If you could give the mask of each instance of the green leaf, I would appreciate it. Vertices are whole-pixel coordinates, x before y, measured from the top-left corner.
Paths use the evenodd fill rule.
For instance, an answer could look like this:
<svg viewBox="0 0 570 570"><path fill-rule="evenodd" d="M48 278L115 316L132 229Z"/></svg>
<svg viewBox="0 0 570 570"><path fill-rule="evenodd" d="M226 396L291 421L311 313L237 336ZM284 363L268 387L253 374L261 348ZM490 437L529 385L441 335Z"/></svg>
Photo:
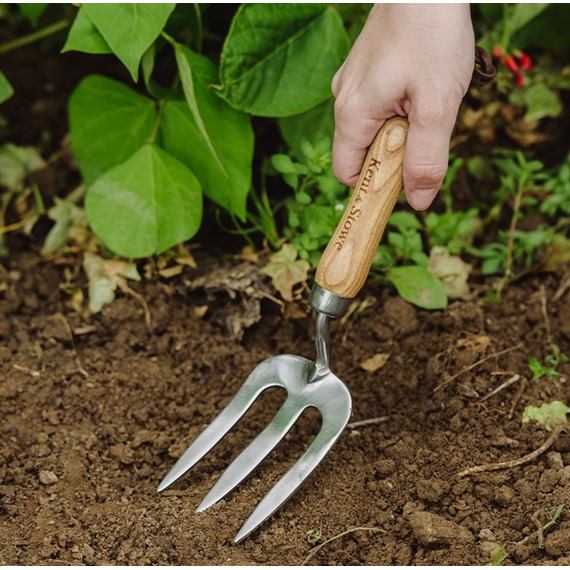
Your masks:
<svg viewBox="0 0 570 570"><path fill-rule="evenodd" d="M121 3L109 4L83 3L82 8L115 54L127 68L134 81L138 81L139 64L143 55L160 34L176 4L171 3L145 4L138 3L128 4Z"/></svg>
<svg viewBox="0 0 570 570"><path fill-rule="evenodd" d="M566 414L570 413L570 408L560 401L552 401L554 402L542 404L539 408L531 405L526 407L523 413L523 423L533 420L539 423L548 431L552 431L552 429L558 425L567 423Z"/></svg>
<svg viewBox="0 0 570 570"><path fill-rule="evenodd" d="M525 91L524 98L527 106L527 110L524 117L524 121L531 122L541 119L545 117L557 117L562 111L562 104L557 93L542 83L534 83Z"/></svg>
<svg viewBox="0 0 570 570"><path fill-rule="evenodd" d="M275 287L286 301L293 301L293 289L294 285L306 281L310 269L310 265L308 261L297 259L297 251L292 244L284 244L281 250L271 255L270 261L260 272L270 276Z"/></svg>
<svg viewBox="0 0 570 570"><path fill-rule="evenodd" d="M86 11L82 8L80 8L71 27L65 44L61 51L63 53L70 51L76 51L93 54L106 54L113 53L113 51L88 17Z"/></svg>
<svg viewBox="0 0 570 570"><path fill-rule="evenodd" d="M327 137L332 140L334 133L334 99L331 97L324 102L301 114L279 119L278 124L281 133L284 139L294 153L297 158L301 158L303 154L301 146L303 139L307 140L314 145L320 138Z"/></svg>
<svg viewBox="0 0 570 570"><path fill-rule="evenodd" d="M218 104L208 92L209 86L208 78L214 79L213 65L207 58L194 53L184 46L177 43L175 47L175 56L180 78L187 103L195 123L205 143L222 173L227 179L228 175L216 151L202 117L202 107L209 107L210 113L214 112Z"/></svg>
<svg viewBox="0 0 570 570"><path fill-rule="evenodd" d="M444 309L447 305L447 297L443 285L440 280L431 273L425 267L413 266L392 267L386 275L396 288L400 296L405 300L419 307L427 309Z"/></svg>
<svg viewBox="0 0 570 570"><path fill-rule="evenodd" d="M407 229L416 229L418 230L422 228L421 222L419 220L416 215L409 212L403 211L398 211L391 214L388 220L388 224L397 228L401 231Z"/></svg>
<svg viewBox="0 0 570 570"><path fill-rule="evenodd" d="M85 181L88 185L110 168L123 162L142 146L150 138L156 119L155 104L119 82L97 75L91 75L84 79L74 91L69 102L69 113L71 132L71 145Z"/></svg>
<svg viewBox="0 0 570 570"><path fill-rule="evenodd" d="M135 258L146 257L163 251L194 236L200 226L202 214L202 198L200 184L193 174L184 164L154 145L147 143L125 162L111 169L98 179L87 191L85 206L90 223L95 233L111 251L125 257Z"/></svg>
<svg viewBox="0 0 570 570"><path fill-rule="evenodd" d="M549 6L549 3L517 3L512 5L512 11L509 17L505 22L505 25L508 26L509 34L511 36L526 25L533 20Z"/></svg>
<svg viewBox="0 0 570 570"><path fill-rule="evenodd" d="M14 91L11 85L3 73L0 70L0 104L7 100L13 95Z"/></svg>
<svg viewBox="0 0 570 570"><path fill-rule="evenodd" d="M168 101L164 107L160 129L162 144L167 151L185 164L193 171L200 182L207 197L245 221L247 196L251 187L254 136L249 117L231 108L222 100L210 93L214 100L211 108L203 107L202 116L213 145L225 168L225 174L213 157L185 102L181 101Z"/></svg>
<svg viewBox="0 0 570 570"><path fill-rule="evenodd" d="M305 112L330 98L330 84L333 76L344 60L349 50L349 40L340 15L333 6L325 4L243 4L236 14L224 45L220 64L221 95L237 108L254 115L274 117L285 117Z"/></svg>
<svg viewBox="0 0 570 570"><path fill-rule="evenodd" d="M47 3L20 3L18 5L21 12L32 25L32 26L36 27L39 19L49 4Z"/></svg>

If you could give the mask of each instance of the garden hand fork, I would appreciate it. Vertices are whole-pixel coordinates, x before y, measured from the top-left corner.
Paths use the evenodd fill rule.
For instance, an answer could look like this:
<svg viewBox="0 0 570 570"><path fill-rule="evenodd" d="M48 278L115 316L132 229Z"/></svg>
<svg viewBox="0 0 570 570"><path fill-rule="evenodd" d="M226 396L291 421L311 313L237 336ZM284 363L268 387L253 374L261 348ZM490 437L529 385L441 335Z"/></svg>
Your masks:
<svg viewBox="0 0 570 570"><path fill-rule="evenodd" d="M402 187L402 168L408 124L404 118L398 117L386 121L371 145L361 174L345 212L319 263L315 284L309 297L309 303L317 312L315 330L316 362L294 355L282 355L268 358L256 367L230 402L187 449L160 484L157 491L164 490L190 469L216 445L247 411L263 390L275 386L283 387L287 392L287 399L268 425L227 468L197 508L199 513L220 500L246 478L284 437L305 409L311 407L318 409L323 419L319 433L301 457L257 505L234 539L236 543L241 541L277 510L297 489L322 460L344 430L351 414L351 396L345 384L329 370L330 342L329 329L330 319L342 316L366 280L377 246Z"/></svg>

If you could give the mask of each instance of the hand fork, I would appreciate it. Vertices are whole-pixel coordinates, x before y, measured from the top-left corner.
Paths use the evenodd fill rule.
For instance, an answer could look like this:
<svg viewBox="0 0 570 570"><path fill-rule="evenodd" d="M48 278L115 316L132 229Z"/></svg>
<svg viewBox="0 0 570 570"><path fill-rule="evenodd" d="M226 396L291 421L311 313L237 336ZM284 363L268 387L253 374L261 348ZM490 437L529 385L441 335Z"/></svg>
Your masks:
<svg viewBox="0 0 570 570"><path fill-rule="evenodd" d="M268 358L256 367L230 402L189 447L158 486L159 492L167 488L191 468L214 447L248 410L261 392L270 387L279 386L287 390L287 399L266 427L227 468L197 508L199 513L224 497L249 475L284 437L305 409L312 406L321 413L322 423L319 433L298 461L282 477L260 502L245 522L234 539L237 544L256 529L288 499L317 466L339 437L347 424L351 413L351 396L343 382L330 371L330 319L342 316L366 280L379 241L402 187L402 166L408 125L405 119L398 117L386 121L371 145L358 182L343 216L319 263L315 284L309 297L309 303L317 312L315 330L316 362L294 355L282 355Z"/></svg>

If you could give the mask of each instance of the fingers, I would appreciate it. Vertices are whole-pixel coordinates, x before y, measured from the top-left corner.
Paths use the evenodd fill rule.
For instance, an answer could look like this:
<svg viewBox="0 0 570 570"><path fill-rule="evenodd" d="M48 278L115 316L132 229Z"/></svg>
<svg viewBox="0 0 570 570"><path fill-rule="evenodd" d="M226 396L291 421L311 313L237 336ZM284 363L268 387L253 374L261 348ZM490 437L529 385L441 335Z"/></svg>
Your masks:
<svg viewBox="0 0 570 570"><path fill-rule="evenodd" d="M346 124L337 119L333 144L333 171L338 180L350 187L354 187L359 177L361 169L365 159L367 151L375 136L384 123L384 120L364 120L351 124Z"/></svg>
<svg viewBox="0 0 570 570"><path fill-rule="evenodd" d="M417 210L423 210L429 207L437 194L447 171L450 140L459 103L447 101L444 105L429 104L416 107L412 106L409 117L409 129L403 174L405 195L410 205Z"/></svg>

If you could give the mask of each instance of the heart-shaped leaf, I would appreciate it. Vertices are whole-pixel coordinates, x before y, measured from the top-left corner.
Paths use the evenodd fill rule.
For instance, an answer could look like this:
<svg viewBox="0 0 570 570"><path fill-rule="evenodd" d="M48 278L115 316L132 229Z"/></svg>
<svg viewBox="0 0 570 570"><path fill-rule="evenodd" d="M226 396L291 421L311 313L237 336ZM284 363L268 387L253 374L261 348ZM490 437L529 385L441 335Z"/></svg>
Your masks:
<svg viewBox="0 0 570 570"><path fill-rule="evenodd" d="M199 228L202 215L202 196L199 182L186 166L166 152L152 144L146 144L125 162L107 171L88 189L85 205L90 224L97 235L110 250L124 257L133 258L147 257L164 251L175 245L193 237Z"/></svg>
<svg viewBox="0 0 570 570"><path fill-rule="evenodd" d="M210 136L211 141L224 167L224 172L220 169L194 120L186 102L182 101L168 101L163 111L160 129L161 142L164 148L190 168L199 180L206 196L241 219L245 219L247 195L251 187L254 136L249 117L231 108L222 100L211 94L216 99L215 106L202 108L202 117Z"/></svg>
<svg viewBox="0 0 570 570"><path fill-rule="evenodd" d="M101 4L95 3L83 3L82 8L115 54L128 69L134 81L138 81L138 68L143 55L160 34L176 5L172 3L151 3L147 4L135 3L130 4L122 3Z"/></svg>
<svg viewBox="0 0 570 570"><path fill-rule="evenodd" d="M78 11L71 27L65 44L61 51L64 53L70 51L78 51L93 54L108 54L113 52L101 34L89 18L85 10L81 7Z"/></svg>
<svg viewBox="0 0 570 570"><path fill-rule="evenodd" d="M255 115L277 117L284 117L305 112L330 97L330 84L333 76L344 60L349 50L349 40L340 15L334 6L323 4L243 4L235 16L221 56L220 75L222 83L221 94L236 108Z"/></svg>
<svg viewBox="0 0 570 570"><path fill-rule="evenodd" d="M144 144L150 136L156 119L156 106L151 100L138 94L119 82L97 75L91 75L84 79L74 91L69 102L69 112L71 132L71 143L74 155L80 167L85 182L89 184L110 168L123 162Z"/></svg>

